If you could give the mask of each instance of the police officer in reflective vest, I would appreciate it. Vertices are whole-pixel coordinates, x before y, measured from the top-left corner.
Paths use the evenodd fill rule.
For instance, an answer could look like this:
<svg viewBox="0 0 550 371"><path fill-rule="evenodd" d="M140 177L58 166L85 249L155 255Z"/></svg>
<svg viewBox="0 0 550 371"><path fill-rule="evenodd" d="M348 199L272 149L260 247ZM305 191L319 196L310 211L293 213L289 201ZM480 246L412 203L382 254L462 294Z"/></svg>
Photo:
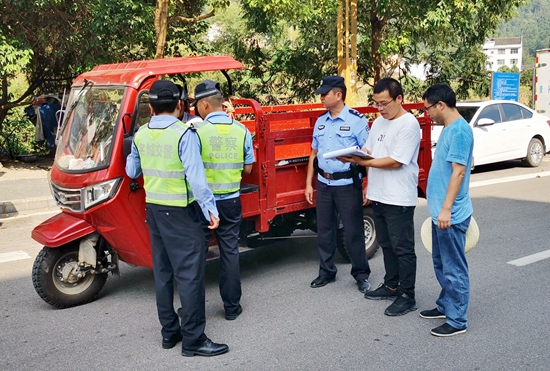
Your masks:
<svg viewBox="0 0 550 371"><path fill-rule="evenodd" d="M313 189L314 161L318 160L316 211L317 221L317 241L320 260L319 276L311 282L311 288L319 288L335 280L337 270L334 261L337 245L338 213L343 225L346 244L352 265L351 274L356 281L359 291L364 293L371 289L368 280L370 269L366 256L364 234L362 188L358 173L353 171L349 164L345 164L336 159L323 159L323 153L354 146L363 147L368 137L368 124L363 115L345 105L346 89L344 79L338 76L328 76L323 78L319 89L314 92L321 95L321 103L329 110L317 119L313 134L312 151L309 159L305 195L308 202L313 204Z"/></svg>
<svg viewBox="0 0 550 371"><path fill-rule="evenodd" d="M182 356L214 356L228 351L228 345L214 343L205 336L205 266L204 235L201 230L201 218L208 220L209 228L214 229L219 225L218 213L213 195L207 185L203 165L200 159L198 137L190 127L177 119L182 108L179 91L175 84L169 81L157 80L151 87L149 94L151 112L153 116L147 126L142 126L135 136L131 152L127 159L126 172L129 177L134 179L143 174L146 197L146 219L151 239L156 297L159 320L162 326L162 348L171 349L182 340ZM173 279L175 279L182 306L181 326L173 306L174 292Z"/></svg>
<svg viewBox="0 0 550 371"><path fill-rule="evenodd" d="M254 159L251 134L245 126L229 117L223 110L222 101L222 96L219 83L209 80L205 80L198 84L195 90L195 113L204 118L203 122L194 124L200 139L201 154L204 164L207 182L215 197L220 216L220 223L218 228L214 230L217 239L221 261L221 270L219 278L219 287L224 306L226 320L235 320L243 310L240 304L241 292L238 240L242 214L242 207L240 197L241 178L243 173L248 174L252 171L252 166ZM211 230L205 228L206 244L210 241Z"/></svg>

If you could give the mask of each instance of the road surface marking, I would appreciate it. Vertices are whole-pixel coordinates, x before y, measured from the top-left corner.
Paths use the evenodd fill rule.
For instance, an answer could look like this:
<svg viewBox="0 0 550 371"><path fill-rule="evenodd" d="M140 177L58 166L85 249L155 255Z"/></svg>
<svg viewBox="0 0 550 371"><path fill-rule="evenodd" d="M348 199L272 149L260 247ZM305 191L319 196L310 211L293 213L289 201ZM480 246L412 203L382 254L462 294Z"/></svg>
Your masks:
<svg viewBox="0 0 550 371"><path fill-rule="evenodd" d="M62 212L58 209L54 209L56 210L51 210L36 212L32 212L28 214L22 214L24 213L15 216L4 218L0 218L0 223L3 221L18 219L26 218L35 216L46 215L56 213L60 213Z"/></svg>
<svg viewBox="0 0 550 371"><path fill-rule="evenodd" d="M542 172L540 173L528 174L516 176L512 176L508 177L492 179L488 180L471 182L470 184L470 188L480 187L485 186L497 184L524 180L536 178L540 178L550 176L550 172Z"/></svg>
<svg viewBox="0 0 550 371"><path fill-rule="evenodd" d="M514 260L507 262L507 264L509 264L517 266L523 266L540 261L545 259L550 258L550 250L546 250L541 252L526 256L525 257Z"/></svg>
<svg viewBox="0 0 550 371"><path fill-rule="evenodd" d="M0 253L0 263L2 263L20 260L26 259L30 259L32 257L23 251L13 251L15 252L4 253Z"/></svg>

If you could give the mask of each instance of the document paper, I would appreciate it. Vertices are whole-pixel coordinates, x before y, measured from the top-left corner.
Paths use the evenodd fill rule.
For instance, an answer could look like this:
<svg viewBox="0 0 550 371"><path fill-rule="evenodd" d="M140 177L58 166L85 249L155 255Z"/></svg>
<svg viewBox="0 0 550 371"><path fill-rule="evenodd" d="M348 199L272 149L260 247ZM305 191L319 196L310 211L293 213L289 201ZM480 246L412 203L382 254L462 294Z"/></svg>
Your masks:
<svg viewBox="0 0 550 371"><path fill-rule="evenodd" d="M365 152L361 151L361 148L358 146L351 146L353 147L344 148L342 149L329 152L323 154L323 157L327 159L332 158L343 156L343 157L353 155L359 156L365 158L375 158Z"/></svg>

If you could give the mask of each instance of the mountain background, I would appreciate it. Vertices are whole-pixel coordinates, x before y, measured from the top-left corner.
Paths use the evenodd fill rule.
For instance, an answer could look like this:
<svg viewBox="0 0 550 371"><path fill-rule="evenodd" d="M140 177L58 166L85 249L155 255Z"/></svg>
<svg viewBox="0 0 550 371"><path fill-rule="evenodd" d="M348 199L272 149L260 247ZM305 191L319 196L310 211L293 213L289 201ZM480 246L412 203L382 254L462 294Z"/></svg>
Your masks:
<svg viewBox="0 0 550 371"><path fill-rule="evenodd" d="M518 15L511 20L504 23L499 27L494 37L523 37L523 67L535 65L535 58L536 50L550 48L550 0L532 0L530 3L518 9Z"/></svg>

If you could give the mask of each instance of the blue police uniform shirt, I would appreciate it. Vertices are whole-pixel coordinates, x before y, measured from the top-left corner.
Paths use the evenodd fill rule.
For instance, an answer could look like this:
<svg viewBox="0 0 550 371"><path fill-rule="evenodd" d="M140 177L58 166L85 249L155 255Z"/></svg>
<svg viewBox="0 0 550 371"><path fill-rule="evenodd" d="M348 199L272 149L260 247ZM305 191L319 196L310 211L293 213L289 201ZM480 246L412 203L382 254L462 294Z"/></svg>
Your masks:
<svg viewBox="0 0 550 371"><path fill-rule="evenodd" d="M208 186L200 153L198 134L192 130L188 130L182 137L179 146L179 156L183 166L195 198L207 220L210 221L210 217L209 212L213 214L216 218L220 218L218 212L213 195ZM132 145L131 153L128 155L125 169L127 174L130 178L134 179L140 176L142 172L139 154L134 142ZM174 117L169 115L152 116L148 126L150 129L164 129L178 120Z"/></svg>
<svg viewBox="0 0 550 371"><path fill-rule="evenodd" d="M368 123L364 116L355 110L345 105L340 114L335 118L331 117L330 111L328 111L317 119L313 133L313 138L311 147L318 152L317 156L319 168L328 173L344 172L350 170L350 164L341 162L337 159L326 159L322 157L324 153L353 146L358 146L362 148L365 144L369 134L369 128ZM321 182L331 186L339 186L348 185L353 183L353 179L349 179L329 180L318 174L318 180Z"/></svg>
<svg viewBox="0 0 550 371"><path fill-rule="evenodd" d="M251 133L247 130L246 130L244 146L244 165L254 164L255 160L253 149L253 145ZM229 117L226 113L221 111L212 112L205 117L205 121L207 121L213 124L231 124L234 120ZM238 191L228 194L215 194L214 196L216 200L232 199L240 196L240 191ZM201 125L201 122L196 124L197 127ZM200 148L200 142L199 145Z"/></svg>

